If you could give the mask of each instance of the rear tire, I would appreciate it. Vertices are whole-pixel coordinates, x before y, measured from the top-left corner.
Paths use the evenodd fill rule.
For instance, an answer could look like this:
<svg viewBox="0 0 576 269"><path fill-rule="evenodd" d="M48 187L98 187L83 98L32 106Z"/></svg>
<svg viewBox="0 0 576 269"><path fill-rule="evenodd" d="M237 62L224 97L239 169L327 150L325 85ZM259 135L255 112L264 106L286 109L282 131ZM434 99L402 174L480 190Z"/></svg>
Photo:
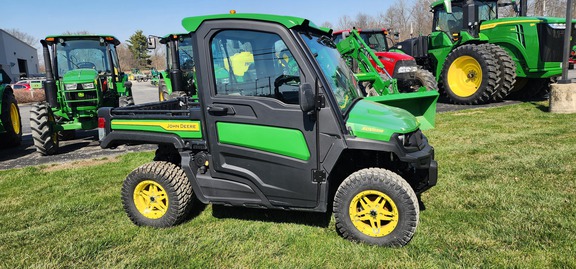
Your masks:
<svg viewBox="0 0 576 269"><path fill-rule="evenodd" d="M124 209L131 221L138 226L148 226L161 228L173 226L179 224L186 219L187 215L199 201L194 196L190 182L186 176L183 169L171 163L165 162L152 162L143 165L137 168L130 173L124 181L121 193Z"/></svg>
<svg viewBox="0 0 576 269"><path fill-rule="evenodd" d="M501 74L500 68L494 59L492 54L482 46L470 44L461 46L457 48L449 54L446 61L443 66L441 79L442 81L441 90L446 97L454 104L476 105L488 103L496 90L499 86Z"/></svg>
<svg viewBox="0 0 576 269"><path fill-rule="evenodd" d="M416 230L419 219L419 209L417 197L410 185L400 176L388 170L377 168L371 168L358 171L347 177L339 187L334 197L333 208L336 221L336 227L343 238L353 241L357 241L373 245L402 247L407 244L412 238Z"/></svg>
<svg viewBox="0 0 576 269"><path fill-rule="evenodd" d="M186 92L182 91L174 91L174 93L173 91L171 95L170 93L169 99L175 99L181 97L186 97L188 96Z"/></svg>
<svg viewBox="0 0 576 269"><path fill-rule="evenodd" d="M168 94L166 85L164 80L160 80L158 84L159 101L165 101L169 99L169 94Z"/></svg>
<svg viewBox="0 0 576 269"><path fill-rule="evenodd" d="M34 104L31 110L30 120L32 135L37 152L43 155L54 155L58 150L59 146L58 133L54 130L55 124L54 116L49 106L45 102Z"/></svg>
<svg viewBox="0 0 576 269"><path fill-rule="evenodd" d="M516 80L516 67L515 63L507 52L501 47L497 45L491 44L484 44L480 46L491 52L498 64L500 71L500 82L494 92L490 99L491 102L501 102L504 98L508 96L514 87Z"/></svg>
<svg viewBox="0 0 576 269"><path fill-rule="evenodd" d="M5 89L2 99L2 109L0 119L5 130L5 132L0 134L0 148L4 148L13 147L17 146L21 144L22 134L22 128L21 117L17 101L12 91L8 88L9 89Z"/></svg>

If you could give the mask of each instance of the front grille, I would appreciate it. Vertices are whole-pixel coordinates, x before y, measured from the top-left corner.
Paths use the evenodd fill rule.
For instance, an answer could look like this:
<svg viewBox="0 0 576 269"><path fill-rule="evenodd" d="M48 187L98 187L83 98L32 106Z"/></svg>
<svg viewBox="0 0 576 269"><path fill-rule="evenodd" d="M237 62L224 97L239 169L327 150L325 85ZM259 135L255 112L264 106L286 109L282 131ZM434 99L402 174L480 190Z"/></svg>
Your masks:
<svg viewBox="0 0 576 269"><path fill-rule="evenodd" d="M73 108L89 106L98 106L98 98L97 89L93 89L85 90L83 89L80 83L77 90L65 90L65 97L69 107Z"/></svg>
<svg viewBox="0 0 576 269"><path fill-rule="evenodd" d="M563 55L563 50L558 48L563 48L564 41L565 31L564 29L555 29L551 28L548 24L544 23L540 23L538 26L538 33L540 49L540 57L541 61L546 62L561 62ZM576 37L576 30L572 29L571 34L572 37ZM571 40L571 46L575 45L575 40Z"/></svg>

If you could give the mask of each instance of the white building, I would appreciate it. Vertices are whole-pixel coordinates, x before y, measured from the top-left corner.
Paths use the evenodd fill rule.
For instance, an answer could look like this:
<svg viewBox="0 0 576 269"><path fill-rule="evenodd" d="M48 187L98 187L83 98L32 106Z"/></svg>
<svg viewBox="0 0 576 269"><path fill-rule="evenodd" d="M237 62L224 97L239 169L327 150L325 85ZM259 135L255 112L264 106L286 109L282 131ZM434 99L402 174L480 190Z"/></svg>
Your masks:
<svg viewBox="0 0 576 269"><path fill-rule="evenodd" d="M37 49L11 35L0 28L0 63L3 67L3 68L10 77L13 83L17 82L21 76L28 77L39 73L39 67Z"/></svg>

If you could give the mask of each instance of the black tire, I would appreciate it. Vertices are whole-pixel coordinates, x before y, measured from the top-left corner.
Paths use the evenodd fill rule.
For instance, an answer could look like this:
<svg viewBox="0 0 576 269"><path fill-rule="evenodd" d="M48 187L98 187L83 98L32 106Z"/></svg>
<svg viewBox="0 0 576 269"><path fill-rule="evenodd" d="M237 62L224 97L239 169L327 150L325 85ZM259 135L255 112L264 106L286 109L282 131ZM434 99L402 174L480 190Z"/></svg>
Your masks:
<svg viewBox="0 0 576 269"><path fill-rule="evenodd" d="M513 91L509 94L508 99L521 100L532 100L539 99L543 98L546 94L550 92L551 78L518 78L519 83L518 87L515 87Z"/></svg>
<svg viewBox="0 0 576 269"><path fill-rule="evenodd" d="M134 105L134 101L132 96L120 96L119 99L119 107L124 107Z"/></svg>
<svg viewBox="0 0 576 269"><path fill-rule="evenodd" d="M22 136L22 128L21 117L17 101L11 89L10 88L6 88L2 97L2 110L0 115L0 119L4 128L5 132L0 133L0 148L16 147L21 144Z"/></svg>
<svg viewBox="0 0 576 269"><path fill-rule="evenodd" d="M482 47L491 52L494 58L497 62L500 70L500 82L494 92L490 99L491 102L501 102L504 98L508 96L514 87L516 80L516 67L515 63L507 52L501 47L497 45L493 44L483 44Z"/></svg>
<svg viewBox="0 0 576 269"><path fill-rule="evenodd" d="M198 201L194 196L190 182L181 168L169 162L152 162L143 165L137 168L130 173L124 181L121 193L123 205L125 211L132 222L139 226L148 226L161 228L173 226L179 224L186 219L187 215Z"/></svg>
<svg viewBox="0 0 576 269"><path fill-rule="evenodd" d="M188 96L186 92L182 91L176 91L172 92L169 96L169 99L175 99L181 97L186 97Z"/></svg>
<svg viewBox="0 0 576 269"><path fill-rule="evenodd" d="M30 120L32 135L37 152L43 155L53 155L58 151L59 145L58 132L54 131L55 122L53 113L47 103L42 102L40 103L34 104L30 112Z"/></svg>
<svg viewBox="0 0 576 269"><path fill-rule="evenodd" d="M457 48L449 54L444 64L442 71L440 89L442 94L445 95L453 104L475 105L488 103L496 90L499 86L501 76L499 67L491 52L478 45L471 44L462 46ZM465 61L471 59L467 57L473 58L476 62L471 64ZM482 80L478 79L478 70L481 74ZM463 85L469 86L466 89ZM450 72L452 67L453 74Z"/></svg>
<svg viewBox="0 0 576 269"><path fill-rule="evenodd" d="M164 80L160 80L158 84L159 101L165 101L169 99L169 93L168 93L166 85Z"/></svg>
<svg viewBox="0 0 576 269"><path fill-rule="evenodd" d="M417 92L422 86L426 88L426 91L438 91L438 84L434 75L430 71L420 68L418 68L414 75L414 79L404 80L398 80L398 86L400 92Z"/></svg>
<svg viewBox="0 0 576 269"><path fill-rule="evenodd" d="M353 241L357 241L373 245L401 247L407 244L412 238L416 230L419 220L419 207L417 197L410 185L400 176L386 169L373 168L359 170L347 177L338 188L334 198L333 207L336 223L336 227L343 238ZM366 201L364 198L373 202L378 199L386 202L372 205L373 209L364 208L359 200ZM368 218L363 221L352 221L353 216L350 212L350 208L354 207L361 211L354 215ZM379 220L376 216L383 216L390 217L390 220ZM376 231L373 227L374 222L381 226Z"/></svg>

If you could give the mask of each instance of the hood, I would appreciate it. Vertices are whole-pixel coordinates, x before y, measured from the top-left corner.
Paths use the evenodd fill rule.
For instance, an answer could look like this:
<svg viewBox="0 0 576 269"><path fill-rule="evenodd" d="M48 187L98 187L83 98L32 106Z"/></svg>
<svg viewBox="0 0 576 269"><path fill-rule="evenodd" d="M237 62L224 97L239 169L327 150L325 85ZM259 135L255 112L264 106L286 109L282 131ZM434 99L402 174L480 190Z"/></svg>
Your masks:
<svg viewBox="0 0 576 269"><path fill-rule="evenodd" d="M82 83L91 82L95 81L98 75L97 71L93 69L74 69L76 70L71 70L64 74L63 78L63 82L66 84L71 83Z"/></svg>
<svg viewBox="0 0 576 269"><path fill-rule="evenodd" d="M349 113L346 125L351 129L353 135L362 138L383 141L389 141L393 133L397 133L401 134L416 131L420 125L416 118L406 110L381 104L364 99L357 102Z"/></svg>
<svg viewBox="0 0 576 269"><path fill-rule="evenodd" d="M389 60L389 62L394 62L400 60L413 60L415 59L411 56L404 53L394 52L375 52L375 55L382 60L381 57L384 57L393 60Z"/></svg>

